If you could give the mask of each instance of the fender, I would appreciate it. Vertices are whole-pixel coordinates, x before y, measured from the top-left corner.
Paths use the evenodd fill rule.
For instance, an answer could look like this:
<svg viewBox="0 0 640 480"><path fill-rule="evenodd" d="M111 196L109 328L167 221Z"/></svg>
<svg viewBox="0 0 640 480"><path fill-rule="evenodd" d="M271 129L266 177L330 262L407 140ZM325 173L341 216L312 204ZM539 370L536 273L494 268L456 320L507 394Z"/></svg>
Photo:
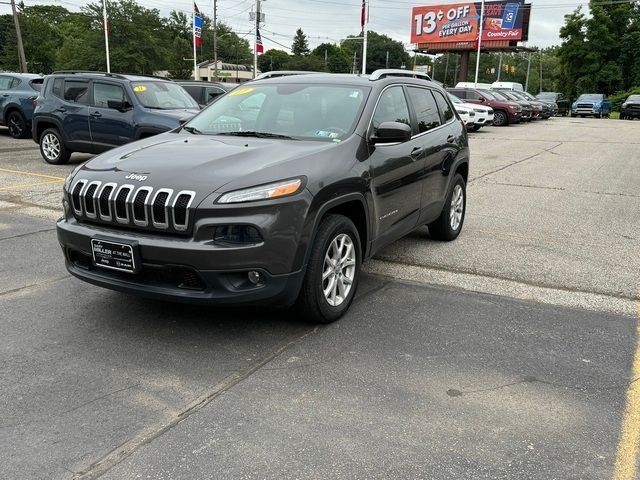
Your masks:
<svg viewBox="0 0 640 480"><path fill-rule="evenodd" d="M147 126L141 127L136 130L135 136L135 140L138 140L144 137L144 138L155 135L159 134L164 133L171 130L168 128L164 129L162 128Z"/></svg>
<svg viewBox="0 0 640 480"><path fill-rule="evenodd" d="M315 213L312 222L306 222L312 227L304 229L309 231L302 234L307 236L307 240L301 242L301 248L304 244L304 251L299 253L303 253L302 267L307 265L315 239L320 222L324 215L330 210L338 206L352 201L356 201L360 202L365 213L365 220L367 232L367 240L365 244L361 244L362 252L362 259L366 259L370 249L371 233L370 215L367 201L363 193L357 192L352 192L331 199L323 203ZM311 206L310 213L314 210Z"/></svg>
<svg viewBox="0 0 640 480"><path fill-rule="evenodd" d="M46 115L42 115L34 116L32 123L32 137L35 143L39 143L38 132L39 124L44 123L53 124L57 128L59 132L62 137L65 144L68 142L62 123L59 119L53 116Z"/></svg>

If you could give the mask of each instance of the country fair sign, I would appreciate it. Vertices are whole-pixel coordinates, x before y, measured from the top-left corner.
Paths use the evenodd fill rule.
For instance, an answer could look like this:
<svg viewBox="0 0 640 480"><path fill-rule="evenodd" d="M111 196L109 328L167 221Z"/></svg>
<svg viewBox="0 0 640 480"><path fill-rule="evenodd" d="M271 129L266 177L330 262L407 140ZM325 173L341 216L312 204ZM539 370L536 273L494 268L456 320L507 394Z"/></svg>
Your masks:
<svg viewBox="0 0 640 480"><path fill-rule="evenodd" d="M411 36L411 43L418 44L435 44L465 42L475 42L478 38L481 3L476 2L414 7L412 11ZM523 39L523 31L524 3L504 0L495 2L485 2L482 40L496 40L517 41Z"/></svg>

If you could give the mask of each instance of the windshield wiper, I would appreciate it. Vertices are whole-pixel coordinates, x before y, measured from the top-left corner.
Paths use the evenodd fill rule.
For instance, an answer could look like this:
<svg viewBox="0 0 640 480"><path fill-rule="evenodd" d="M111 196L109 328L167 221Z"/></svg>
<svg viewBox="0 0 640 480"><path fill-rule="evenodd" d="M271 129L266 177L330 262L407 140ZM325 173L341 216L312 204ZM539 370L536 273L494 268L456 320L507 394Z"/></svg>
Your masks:
<svg viewBox="0 0 640 480"><path fill-rule="evenodd" d="M198 134L202 134L202 132L198 129L196 127L190 126L184 126L183 129L184 130L190 133L195 135Z"/></svg>
<svg viewBox="0 0 640 480"><path fill-rule="evenodd" d="M224 132L216 133L216 135L237 136L249 137L264 138L272 138L292 140L297 140L292 137L285 135L265 132L249 131L239 131L235 132Z"/></svg>

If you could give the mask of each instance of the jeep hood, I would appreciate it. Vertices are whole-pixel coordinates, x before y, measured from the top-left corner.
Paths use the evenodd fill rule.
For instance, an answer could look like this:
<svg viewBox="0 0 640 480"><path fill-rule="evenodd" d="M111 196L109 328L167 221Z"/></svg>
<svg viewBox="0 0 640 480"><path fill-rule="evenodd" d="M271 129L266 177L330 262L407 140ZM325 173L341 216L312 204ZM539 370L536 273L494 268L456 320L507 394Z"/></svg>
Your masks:
<svg viewBox="0 0 640 480"><path fill-rule="evenodd" d="M119 185L127 183L144 186L190 190L196 191L198 196L207 195L235 180L234 184L245 182L248 186L318 172L323 166L317 161L317 155L341 145L333 142L307 141L199 135L176 133L166 133L109 151L85 163L73 178L114 182ZM131 173L139 176L127 179Z"/></svg>

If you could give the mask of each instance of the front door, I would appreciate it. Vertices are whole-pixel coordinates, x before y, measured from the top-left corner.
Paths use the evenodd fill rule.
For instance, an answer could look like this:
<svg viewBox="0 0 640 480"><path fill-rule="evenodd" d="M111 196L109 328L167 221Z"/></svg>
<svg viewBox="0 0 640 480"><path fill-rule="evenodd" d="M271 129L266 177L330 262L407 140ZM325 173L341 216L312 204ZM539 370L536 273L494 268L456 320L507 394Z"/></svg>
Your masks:
<svg viewBox="0 0 640 480"><path fill-rule="evenodd" d="M97 150L103 150L133 141L134 129L133 109L122 86L114 83L93 81L93 93L89 116L92 140ZM128 108L117 108L128 104Z"/></svg>
<svg viewBox="0 0 640 480"><path fill-rule="evenodd" d="M380 144L370 147L370 171L372 179L372 192L374 208L374 249L398 238L410 231L417 225L420 209L425 158L421 140L412 140L403 143L391 144ZM376 135L377 128L384 122L399 122L411 125L411 118L405 94L401 86L391 86L384 90L379 99L373 116L371 134Z"/></svg>

